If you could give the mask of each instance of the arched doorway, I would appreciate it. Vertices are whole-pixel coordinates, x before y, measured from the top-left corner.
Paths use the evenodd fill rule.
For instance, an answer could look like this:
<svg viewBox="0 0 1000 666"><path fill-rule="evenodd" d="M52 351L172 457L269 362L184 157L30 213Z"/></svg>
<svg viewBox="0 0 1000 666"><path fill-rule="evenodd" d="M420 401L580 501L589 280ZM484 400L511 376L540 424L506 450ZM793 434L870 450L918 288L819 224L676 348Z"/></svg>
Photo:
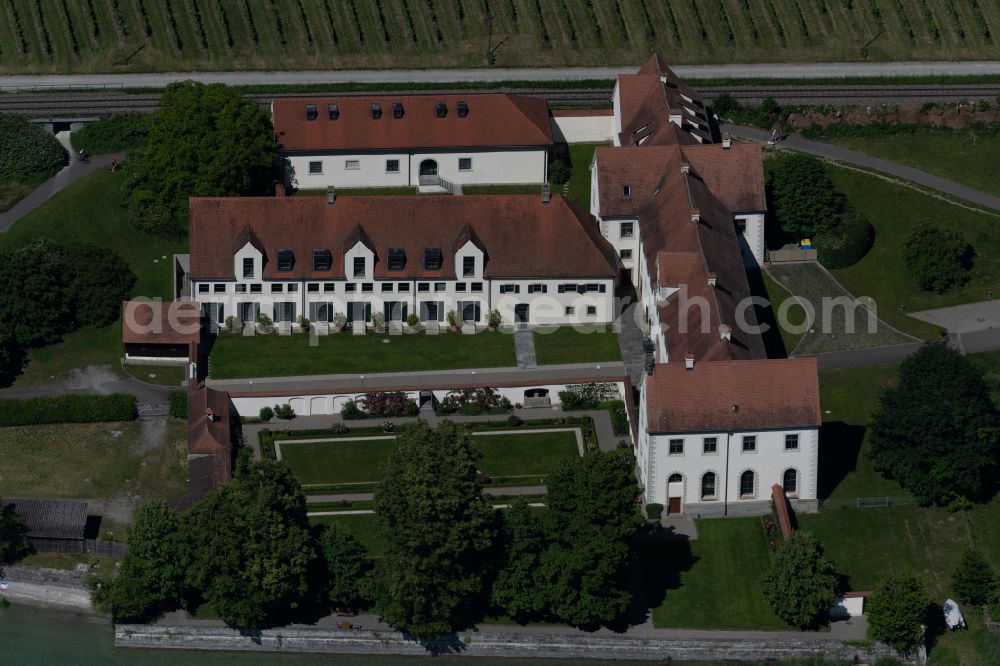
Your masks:
<svg viewBox="0 0 1000 666"><path fill-rule="evenodd" d="M424 159L419 166L419 176L438 176L438 166L436 161L432 159Z"/></svg>

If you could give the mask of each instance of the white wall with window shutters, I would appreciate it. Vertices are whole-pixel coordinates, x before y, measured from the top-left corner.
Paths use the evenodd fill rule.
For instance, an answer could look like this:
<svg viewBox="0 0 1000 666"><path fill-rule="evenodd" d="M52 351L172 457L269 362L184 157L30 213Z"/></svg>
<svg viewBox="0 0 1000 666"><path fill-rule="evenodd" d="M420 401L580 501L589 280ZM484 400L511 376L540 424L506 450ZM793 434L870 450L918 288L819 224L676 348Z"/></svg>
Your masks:
<svg viewBox="0 0 1000 666"><path fill-rule="evenodd" d="M404 187L410 184L409 157L405 152L372 152L363 154L287 154L285 163L286 185L300 189L324 189L329 186L344 188L390 187ZM398 162L398 171L394 172L387 171L387 163L390 159ZM310 164L314 162L321 162L321 173L310 173ZM358 169L347 169L346 162L355 159L358 163Z"/></svg>

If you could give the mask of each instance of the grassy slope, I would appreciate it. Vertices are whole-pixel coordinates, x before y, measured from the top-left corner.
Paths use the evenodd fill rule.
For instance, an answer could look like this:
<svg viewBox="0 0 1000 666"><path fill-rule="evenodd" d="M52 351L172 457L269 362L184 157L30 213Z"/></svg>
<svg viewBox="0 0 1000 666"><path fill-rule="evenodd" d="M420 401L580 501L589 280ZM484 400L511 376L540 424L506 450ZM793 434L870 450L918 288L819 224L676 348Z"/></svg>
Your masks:
<svg viewBox="0 0 1000 666"><path fill-rule="evenodd" d="M950 179L976 189L1000 196L1000 180L995 176L1000 152L1000 132L987 132L974 128L960 130L926 127L908 133L888 134L880 136L823 138L823 140L855 150L893 161L903 163L939 176Z"/></svg>
<svg viewBox="0 0 1000 666"><path fill-rule="evenodd" d="M860 262L848 268L830 271L855 297L870 296L877 302L879 317L900 330L925 339L934 339L939 328L906 316L905 312L956 305L985 299L988 291L1000 294L1000 263L992 259L1000 254L1000 218L967 210L905 187L893 184L871 175L829 165L828 171L837 189L846 195L850 203L864 214L877 230L874 247ZM975 248L977 255L969 283L944 294L921 291L911 284L905 273L902 258L902 246L911 231L924 222L960 232Z"/></svg>
<svg viewBox="0 0 1000 666"><path fill-rule="evenodd" d="M113 249L126 259L137 276L137 283L131 295L169 298L173 253L186 251L186 241L167 241L130 230L122 207L121 174L99 171L81 179L23 218L0 236L0 249L18 247L40 236L48 236L64 244L89 243ZM52 376L60 379L74 369L93 364L117 367L121 353L121 325L117 323L102 329L81 329L66 336L62 343L29 351L27 371L14 383L17 388L45 382Z"/></svg>
<svg viewBox="0 0 1000 666"><path fill-rule="evenodd" d="M247 377L387 372L516 366L513 336L500 332L484 332L474 335L465 335L443 332L435 337L422 334L395 336L371 334L357 337L347 333L320 337L318 346L309 346L310 336L301 334L284 337L273 334L250 337L227 334L219 334L210 356L209 371L211 377L217 379Z"/></svg>
<svg viewBox="0 0 1000 666"><path fill-rule="evenodd" d="M621 360L620 350L617 337L613 330L578 330L568 326L535 329L533 334L537 360L540 365L551 364L605 362Z"/></svg>
<svg viewBox="0 0 1000 666"><path fill-rule="evenodd" d="M789 292L769 275L766 271L762 271L763 281L767 294L767 298L771 303L772 311L776 320L780 309L785 301L792 297ZM794 333L779 323L778 328L785 352L789 354L795 349L802 337L803 333ZM787 307L784 312L787 319L787 323L793 326L800 326L805 320L805 311L799 304L794 304Z"/></svg>

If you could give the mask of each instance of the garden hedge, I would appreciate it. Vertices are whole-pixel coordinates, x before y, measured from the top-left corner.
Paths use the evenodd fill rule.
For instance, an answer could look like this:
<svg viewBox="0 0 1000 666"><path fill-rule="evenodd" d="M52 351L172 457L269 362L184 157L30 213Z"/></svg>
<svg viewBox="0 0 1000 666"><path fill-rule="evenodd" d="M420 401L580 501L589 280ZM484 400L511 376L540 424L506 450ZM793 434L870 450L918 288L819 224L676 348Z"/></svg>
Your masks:
<svg viewBox="0 0 1000 666"><path fill-rule="evenodd" d="M847 209L842 214L839 220L827 230L821 233L818 239L818 260L825 266L832 269L849 267L861 260L868 252L874 243L875 235L875 230L868 220L852 209Z"/></svg>
<svg viewBox="0 0 1000 666"><path fill-rule="evenodd" d="M169 394L169 412L172 417L179 418L187 418L188 402L187 393L178 391Z"/></svg>
<svg viewBox="0 0 1000 666"><path fill-rule="evenodd" d="M137 402L135 396L124 394L110 395L66 395L51 397L40 397L22 400L14 399L0 399L0 426L10 426L63 423L81 423L135 420L138 416Z"/></svg>
<svg viewBox="0 0 1000 666"><path fill-rule="evenodd" d="M53 174L68 162L67 152L55 137L39 125L32 124L25 116L9 114L0 114L0 182L24 181L36 176L47 176Z"/></svg>
<svg viewBox="0 0 1000 666"><path fill-rule="evenodd" d="M148 117L143 114L126 114L113 116L90 123L70 135L73 148L77 151L82 149L91 155L122 152L145 146L149 134Z"/></svg>

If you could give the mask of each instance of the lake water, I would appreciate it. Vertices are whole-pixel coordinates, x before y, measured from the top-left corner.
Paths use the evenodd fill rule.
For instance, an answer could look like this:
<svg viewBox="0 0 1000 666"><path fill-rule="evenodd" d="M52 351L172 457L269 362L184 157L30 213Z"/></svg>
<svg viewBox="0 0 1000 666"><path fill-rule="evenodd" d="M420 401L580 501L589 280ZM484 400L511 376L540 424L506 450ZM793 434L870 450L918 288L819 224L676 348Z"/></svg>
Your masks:
<svg viewBox="0 0 1000 666"><path fill-rule="evenodd" d="M411 666L425 658L415 657L293 654L121 649L114 648L112 630L109 621L89 616L36 609L20 605L13 605L6 609L0 609L0 666L60 666L64 665L97 666L114 666L127 664L131 666L218 665L250 666L270 664L289 665L325 663L340 666ZM535 660L441 657L425 663L478 666L556 666L570 662L563 660ZM629 663L652 663L648 662L608 662L588 661L586 666L625 666ZM699 666L712 666L701 661Z"/></svg>

